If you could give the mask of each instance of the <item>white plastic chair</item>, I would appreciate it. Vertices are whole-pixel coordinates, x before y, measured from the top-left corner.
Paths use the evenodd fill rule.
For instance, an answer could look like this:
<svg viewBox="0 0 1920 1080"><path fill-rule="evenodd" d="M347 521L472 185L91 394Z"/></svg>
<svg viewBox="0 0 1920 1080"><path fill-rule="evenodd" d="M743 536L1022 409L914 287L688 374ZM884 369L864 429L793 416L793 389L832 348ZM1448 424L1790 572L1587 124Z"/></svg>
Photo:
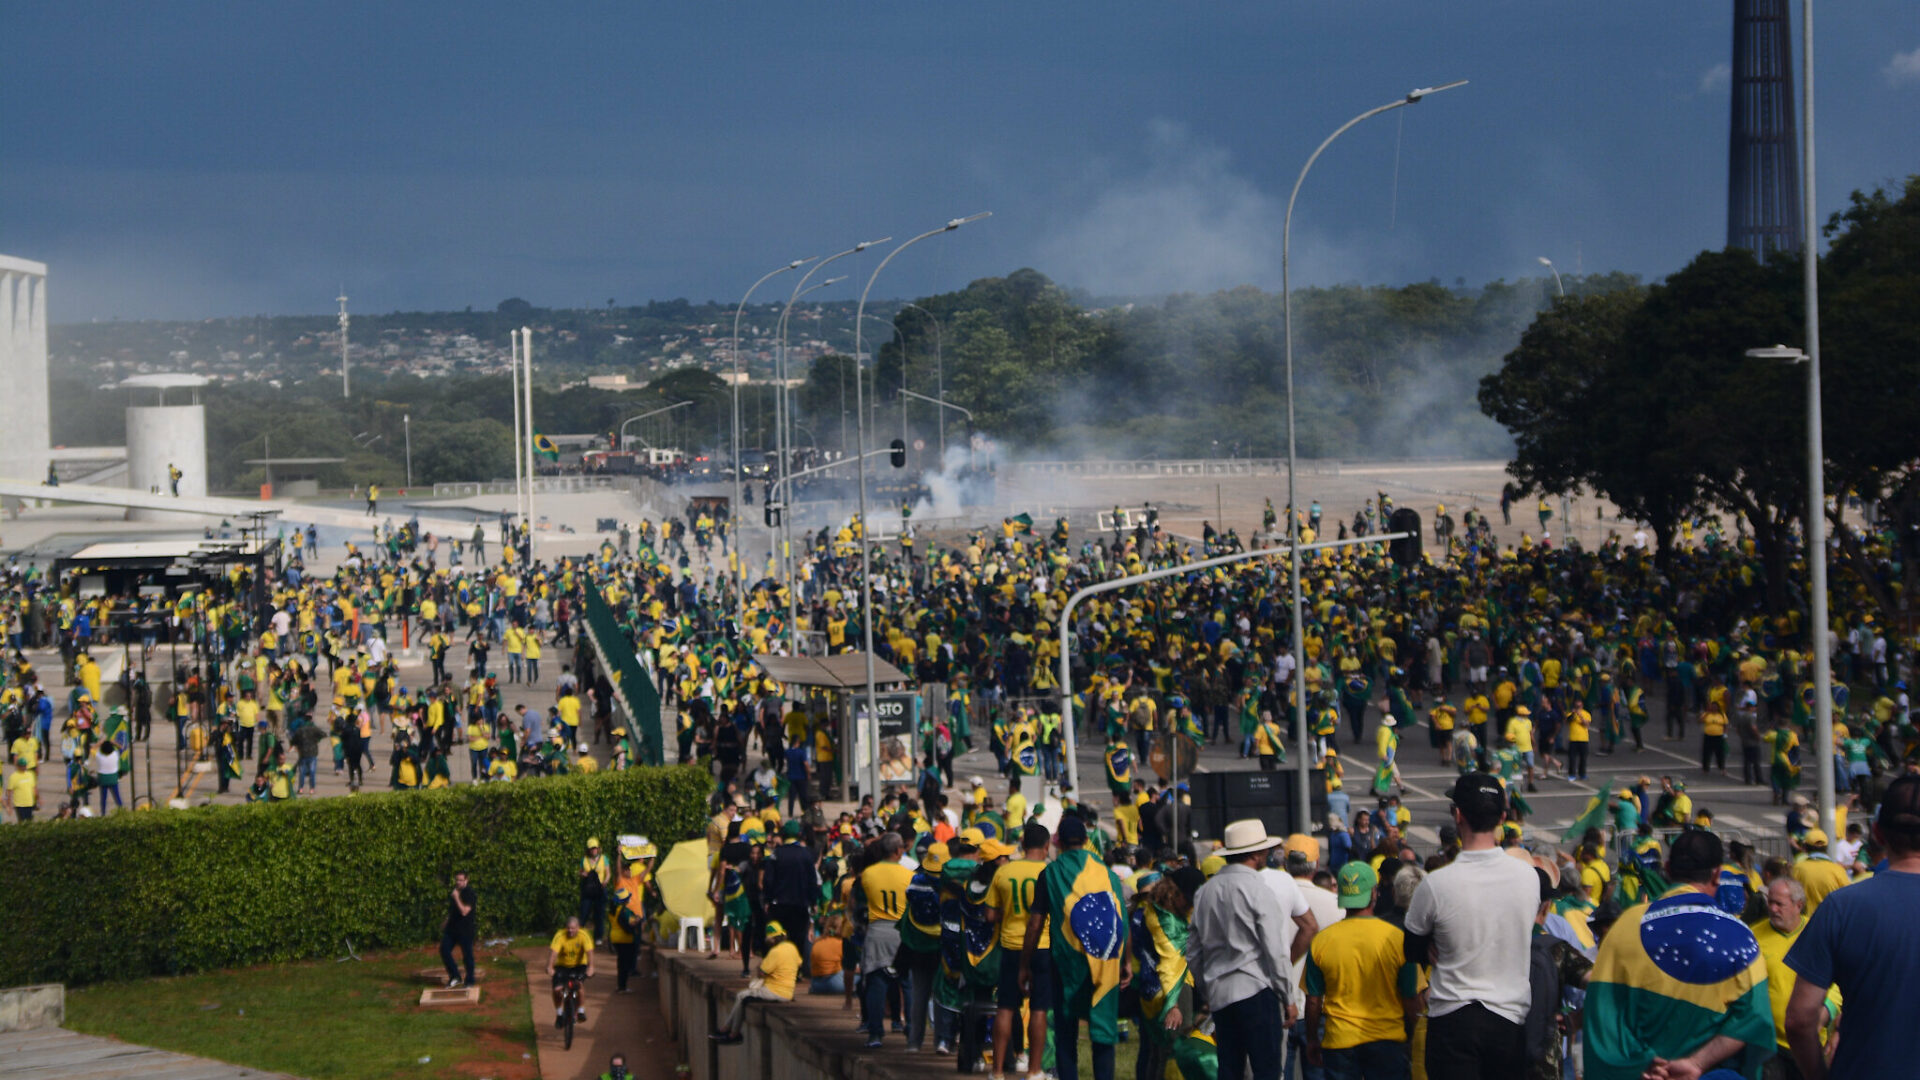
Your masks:
<svg viewBox="0 0 1920 1080"><path fill-rule="evenodd" d="M705 952L708 948L708 932L705 918L699 916L681 917L676 933L678 941L678 951L687 952L687 938L690 932L696 936L696 951Z"/></svg>

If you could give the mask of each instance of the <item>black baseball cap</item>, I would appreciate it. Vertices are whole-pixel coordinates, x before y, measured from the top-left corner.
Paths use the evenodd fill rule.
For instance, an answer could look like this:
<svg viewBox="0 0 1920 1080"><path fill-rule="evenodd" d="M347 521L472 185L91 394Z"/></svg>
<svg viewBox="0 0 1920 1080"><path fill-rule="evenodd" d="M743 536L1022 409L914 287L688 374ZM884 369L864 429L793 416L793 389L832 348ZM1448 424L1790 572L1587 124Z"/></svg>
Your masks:
<svg viewBox="0 0 1920 1080"><path fill-rule="evenodd" d="M1448 794L1452 805L1459 808L1469 819L1491 813L1497 815L1503 813L1505 808L1506 792L1498 779L1488 773L1475 771L1462 774L1456 781Z"/></svg>

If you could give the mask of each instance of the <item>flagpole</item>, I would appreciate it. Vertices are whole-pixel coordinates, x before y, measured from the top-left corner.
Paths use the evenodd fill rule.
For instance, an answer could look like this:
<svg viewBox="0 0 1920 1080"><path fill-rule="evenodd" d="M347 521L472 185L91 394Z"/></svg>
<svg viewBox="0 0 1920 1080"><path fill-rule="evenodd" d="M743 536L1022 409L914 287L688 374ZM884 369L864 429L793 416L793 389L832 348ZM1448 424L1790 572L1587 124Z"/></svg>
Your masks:
<svg viewBox="0 0 1920 1080"><path fill-rule="evenodd" d="M533 450L533 433L535 429L532 407L532 356L530 327L522 327L523 352L525 368L522 386L525 397L523 410L526 421L526 438L521 447L526 457L527 493L527 522L526 559L530 564L533 559L537 517L535 511L535 492L537 475Z"/></svg>

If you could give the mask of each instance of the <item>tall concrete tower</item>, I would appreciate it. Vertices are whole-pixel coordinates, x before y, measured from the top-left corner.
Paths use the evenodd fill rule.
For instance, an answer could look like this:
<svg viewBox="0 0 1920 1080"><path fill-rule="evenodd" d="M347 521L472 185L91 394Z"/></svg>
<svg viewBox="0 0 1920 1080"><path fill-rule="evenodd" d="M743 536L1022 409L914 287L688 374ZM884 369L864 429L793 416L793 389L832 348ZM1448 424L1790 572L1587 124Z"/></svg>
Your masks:
<svg viewBox="0 0 1920 1080"><path fill-rule="evenodd" d="M119 384L135 393L125 413L129 489L137 491L186 496L207 495L207 465L205 409L198 395L209 380L199 375L167 373L133 376ZM183 516L170 511L128 509L127 520L173 520ZM171 473L176 468L182 473L176 488ZM145 401L143 391L152 394Z"/></svg>
<svg viewBox="0 0 1920 1080"><path fill-rule="evenodd" d="M1798 250L1802 241L1795 111L1793 97L1789 0L1735 0L1731 89L1727 247L1746 247L1761 256L1772 250Z"/></svg>
<svg viewBox="0 0 1920 1080"><path fill-rule="evenodd" d="M0 388L0 467L0 478L38 482L46 478L50 457L49 384L48 378L47 265L0 254Z"/></svg>

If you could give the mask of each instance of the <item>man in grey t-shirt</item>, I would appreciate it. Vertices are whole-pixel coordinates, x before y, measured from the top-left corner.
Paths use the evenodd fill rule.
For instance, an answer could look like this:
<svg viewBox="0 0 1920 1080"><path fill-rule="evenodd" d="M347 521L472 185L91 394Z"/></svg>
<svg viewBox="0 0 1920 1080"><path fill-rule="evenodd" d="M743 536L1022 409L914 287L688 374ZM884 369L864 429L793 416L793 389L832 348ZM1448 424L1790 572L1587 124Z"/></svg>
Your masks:
<svg viewBox="0 0 1920 1080"><path fill-rule="evenodd" d="M1483 1076L1521 1076L1526 1068L1523 1023L1531 1001L1529 972L1530 938L1539 902L1538 880L1530 863L1509 856L1496 843L1506 804L1506 791L1492 775L1476 772L1461 775L1451 792L1451 811L1463 849L1451 864L1432 873L1415 891L1405 921L1408 959L1433 966L1428 1000L1427 1073L1432 1080L1475 1080Z"/></svg>

